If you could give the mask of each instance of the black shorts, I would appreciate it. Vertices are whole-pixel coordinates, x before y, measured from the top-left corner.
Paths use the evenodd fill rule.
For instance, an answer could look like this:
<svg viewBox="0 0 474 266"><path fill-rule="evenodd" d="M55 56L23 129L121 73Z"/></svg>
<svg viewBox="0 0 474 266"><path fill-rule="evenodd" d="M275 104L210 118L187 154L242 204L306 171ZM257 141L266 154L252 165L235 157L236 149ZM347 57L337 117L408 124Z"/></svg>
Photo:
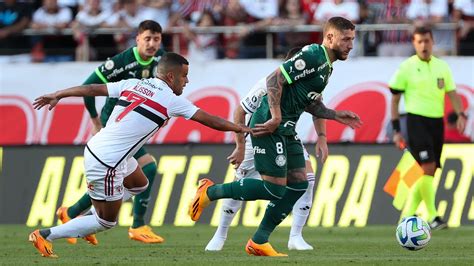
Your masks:
<svg viewBox="0 0 474 266"><path fill-rule="evenodd" d="M444 142L444 127L443 118L430 118L413 114L407 114L407 128L409 149L414 157L420 164L423 163L436 162L437 167L441 167L440 160L442 149Z"/></svg>

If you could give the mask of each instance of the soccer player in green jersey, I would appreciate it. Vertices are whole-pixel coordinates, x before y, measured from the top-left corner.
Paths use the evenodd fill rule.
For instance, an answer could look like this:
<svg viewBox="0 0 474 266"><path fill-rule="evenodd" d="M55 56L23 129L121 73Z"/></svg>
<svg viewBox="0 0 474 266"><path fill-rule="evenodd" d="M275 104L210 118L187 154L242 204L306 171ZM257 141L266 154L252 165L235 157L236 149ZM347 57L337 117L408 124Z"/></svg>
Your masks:
<svg viewBox="0 0 474 266"><path fill-rule="evenodd" d="M139 25L136 40L137 45L126 50L107 60L97 68L87 79L83 84L103 84L133 78L137 79L155 77L157 72L157 66L160 59L164 52L160 47L162 38L162 29L159 23L151 20L144 20ZM137 152L134 156L148 179L149 185L147 189L134 197L133 204L133 223L129 230L129 238L146 243L160 243L164 241L162 237L154 233L149 226L145 224L144 217L147 210L150 193L157 170L157 166L153 157L142 147ZM118 99L107 97L99 119L96 109L94 97L85 97L84 100L86 107L90 114L93 124L93 134L97 133L106 123ZM75 204L70 207L60 207L57 211L58 218L64 223L76 217L85 211L92 205L90 197L87 192ZM98 243L95 235L91 235L84 238L89 242L94 245ZM77 239L69 237L68 242L74 244Z"/></svg>
<svg viewBox="0 0 474 266"><path fill-rule="evenodd" d="M414 215L421 201L425 202L428 212L428 220L432 229L441 229L447 227L447 223L438 216L435 204L435 190L433 186L434 175L437 168L441 167L440 159L444 142L444 125L443 121L445 96L447 94L458 117L457 122L457 127L460 132L464 131L467 118L463 111L461 101L455 90L455 85L448 63L432 55L434 41L431 30L424 27L417 27L414 32L412 42L417 54L404 61L392 78L389 85L393 96L391 102L392 125L394 132L393 140L398 148L405 141L400 132L400 125L398 108L402 93L404 95L405 107L407 114L407 120L408 146L412 154L421 166L425 174L419 179L411 191L412 200L409 204L406 215Z"/></svg>
<svg viewBox="0 0 474 266"><path fill-rule="evenodd" d="M270 200L263 219L255 234L248 242L246 246L247 253L259 256L287 256L274 250L269 241L269 236L291 211L295 203L305 192L308 186L305 170L305 163L302 146L296 135L295 128L296 122L304 110L316 117L344 121L355 126L360 125L360 119L353 113L337 113L333 110L327 109L322 102L317 100L326 86L332 71L332 63L337 60L346 60L352 48L355 35L355 26L347 19L340 17L334 17L328 20L324 28L323 45L313 44L306 46L267 77L266 81L267 93L251 119L252 135L251 139L254 152L255 168L261 175L262 180L252 179L243 179L234 182L222 184L214 184L210 179L203 179L199 181L199 186L195 197L190 204L188 213L193 221L198 220L203 210L212 201L223 198L230 198L238 200L252 200L263 199Z"/></svg>

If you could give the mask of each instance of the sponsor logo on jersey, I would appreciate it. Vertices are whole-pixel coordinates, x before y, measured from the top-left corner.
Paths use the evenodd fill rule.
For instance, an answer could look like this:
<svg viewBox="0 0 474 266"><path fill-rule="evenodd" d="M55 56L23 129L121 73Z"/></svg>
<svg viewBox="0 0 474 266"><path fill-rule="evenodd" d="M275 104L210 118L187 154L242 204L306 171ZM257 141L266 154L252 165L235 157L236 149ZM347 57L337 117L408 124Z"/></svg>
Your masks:
<svg viewBox="0 0 474 266"><path fill-rule="evenodd" d="M322 75L319 75L323 82L325 82L326 76Z"/></svg>
<svg viewBox="0 0 474 266"><path fill-rule="evenodd" d="M114 68L114 61L110 59L106 61L104 65L105 67L105 69L110 70Z"/></svg>
<svg viewBox="0 0 474 266"><path fill-rule="evenodd" d="M276 165L281 167L284 166L286 163L286 157L283 155L279 155L275 158L275 163L278 164Z"/></svg>
<svg viewBox="0 0 474 266"><path fill-rule="evenodd" d="M294 65L297 70L303 70L306 66L306 64L304 60L303 59L299 59L295 61Z"/></svg>
<svg viewBox="0 0 474 266"><path fill-rule="evenodd" d="M325 67L329 65L330 64L326 61L324 64L320 65L317 69L318 72L325 68Z"/></svg>
<svg viewBox="0 0 474 266"><path fill-rule="evenodd" d="M312 91L308 93L307 96L309 98L313 101L314 101L321 97L321 94L313 91Z"/></svg>
<svg viewBox="0 0 474 266"><path fill-rule="evenodd" d="M129 71L129 74L135 78L136 78L136 72L138 71L134 70L136 71Z"/></svg>
<svg viewBox="0 0 474 266"><path fill-rule="evenodd" d="M151 88L161 90L163 89L157 86L148 79L143 79L142 78L141 83L147 85L145 86L153 87Z"/></svg>
<svg viewBox="0 0 474 266"><path fill-rule="evenodd" d="M266 152L265 148L261 148L257 146L254 146L253 149L253 153L256 154L266 154Z"/></svg>
<svg viewBox="0 0 474 266"><path fill-rule="evenodd" d="M311 74L311 73L315 72L315 68L310 68L312 69L304 69L304 71L302 73L295 76L294 81L299 80L297 79L303 78L307 75Z"/></svg>
<svg viewBox="0 0 474 266"><path fill-rule="evenodd" d="M283 127L295 127L296 123L297 122L292 121L288 121L284 123Z"/></svg>
<svg viewBox="0 0 474 266"><path fill-rule="evenodd" d="M124 71L124 70L123 66L122 68L116 69L113 70L111 74L107 75L107 79L109 80L114 77L118 75Z"/></svg>
<svg viewBox="0 0 474 266"><path fill-rule="evenodd" d="M425 151L420 151L419 154L419 156L421 160L425 160L428 159L429 155L428 157L428 151L424 150Z"/></svg>

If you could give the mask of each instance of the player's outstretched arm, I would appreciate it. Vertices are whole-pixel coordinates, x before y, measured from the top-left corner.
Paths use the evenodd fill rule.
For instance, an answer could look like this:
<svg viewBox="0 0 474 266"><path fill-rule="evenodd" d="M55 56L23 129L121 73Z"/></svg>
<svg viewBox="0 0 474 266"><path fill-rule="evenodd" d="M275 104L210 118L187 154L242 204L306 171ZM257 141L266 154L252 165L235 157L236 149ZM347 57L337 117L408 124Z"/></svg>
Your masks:
<svg viewBox="0 0 474 266"><path fill-rule="evenodd" d="M236 169L238 168L244 159L245 155L245 133L235 133L235 140L236 146L233 152L227 158L229 161L234 167ZM246 113L242 106L238 105L234 112L234 123L238 125L242 125L245 124L245 117Z"/></svg>
<svg viewBox="0 0 474 266"><path fill-rule="evenodd" d="M104 84L93 84L89 85L84 85L73 87L66 89L57 91L53 93L44 95L37 98L35 100L33 103L33 107L38 110L47 105L49 105L49 110L53 109L56 106L60 99L68 97L77 96L107 96L108 94L107 86Z"/></svg>
<svg viewBox="0 0 474 266"><path fill-rule="evenodd" d="M342 124L350 126L352 128L358 128L362 125L362 121L360 119L358 115L350 111L338 111L331 109L327 108L322 101L317 100L313 102L305 108L305 111L309 113L318 118L322 118L327 119L334 120Z"/></svg>
<svg viewBox="0 0 474 266"><path fill-rule="evenodd" d="M217 116L212 115L206 112L201 109L200 109L196 111L196 112L191 118L191 120L193 120L202 124L208 127L221 131L233 131L237 133L244 133L251 132L250 128L247 127L243 125L238 125L226 120L221 118Z"/></svg>

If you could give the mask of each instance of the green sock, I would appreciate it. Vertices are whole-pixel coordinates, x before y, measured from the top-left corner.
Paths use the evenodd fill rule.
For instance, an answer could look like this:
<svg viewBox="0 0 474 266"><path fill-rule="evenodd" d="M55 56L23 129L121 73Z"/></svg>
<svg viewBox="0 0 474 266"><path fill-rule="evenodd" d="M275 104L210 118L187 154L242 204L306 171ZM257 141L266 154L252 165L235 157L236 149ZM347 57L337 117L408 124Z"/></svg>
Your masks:
<svg viewBox="0 0 474 266"><path fill-rule="evenodd" d="M412 189L411 196L412 196L411 199L410 205L407 211L407 214L410 215L415 215L419 205L422 199L421 198L420 189L421 177L416 183Z"/></svg>
<svg viewBox="0 0 474 266"><path fill-rule="evenodd" d="M155 162L152 162L142 167L142 169L149 182L147 189L134 197L133 206L133 221L132 228L137 228L145 225L144 217L148 207L148 203L150 198L150 194L155 176L157 171L157 166Z"/></svg>
<svg viewBox="0 0 474 266"><path fill-rule="evenodd" d="M287 216L291 212L293 207L296 202L305 192L308 186L308 181L303 181L305 182L287 184L286 191L282 199L276 200L271 201L268 205L265 212L264 216L256 232L252 238L253 241L258 244L263 244L269 241L269 236L274 230Z"/></svg>
<svg viewBox="0 0 474 266"><path fill-rule="evenodd" d="M260 199L272 200L281 198L285 192L285 186L276 185L276 184L256 179L244 178L237 181L221 184L217 184L212 186L208 188L207 193L208 196L211 201L223 198L231 198L237 200L243 200L248 201Z"/></svg>
<svg viewBox="0 0 474 266"><path fill-rule="evenodd" d="M431 221L437 216L437 212L435 204L435 190L433 187L433 182L434 176L425 175L418 181L421 181L419 189L420 191L421 197L425 203L427 208L428 214L428 220Z"/></svg>
<svg viewBox="0 0 474 266"><path fill-rule="evenodd" d="M67 211L68 216L72 219L78 216L92 205L91 199L88 193L86 192L76 203L68 208Z"/></svg>

